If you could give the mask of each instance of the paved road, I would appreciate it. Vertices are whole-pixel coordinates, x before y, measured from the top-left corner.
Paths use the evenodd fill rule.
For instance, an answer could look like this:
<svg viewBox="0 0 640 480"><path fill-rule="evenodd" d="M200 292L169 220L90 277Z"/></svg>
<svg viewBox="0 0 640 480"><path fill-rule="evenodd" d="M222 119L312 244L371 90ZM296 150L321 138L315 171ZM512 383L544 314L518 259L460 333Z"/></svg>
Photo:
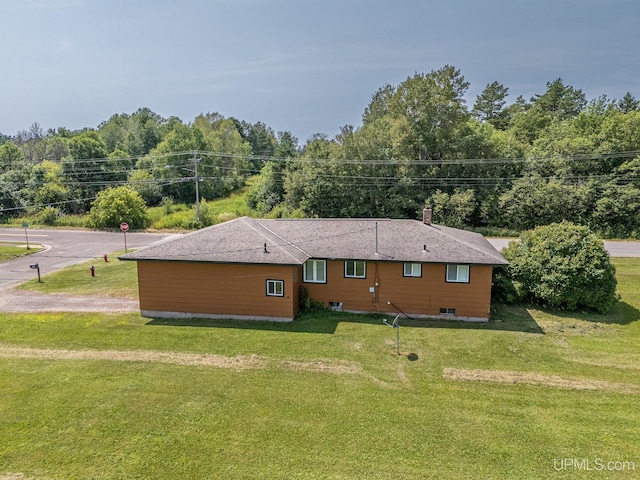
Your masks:
<svg viewBox="0 0 640 480"><path fill-rule="evenodd" d="M47 247L44 251L5 262L0 263L0 290L18 284L35 277L38 272L30 268L31 264L39 263L41 275L92 259L101 259L104 254L124 249L124 234L120 232L102 232L78 230L62 230L36 229L28 228L27 232L28 240L30 245L38 244ZM168 240L177 234L138 233L134 232L126 234L127 248L137 248ZM0 242L26 242L24 229L18 228L0 228Z"/></svg>
<svg viewBox="0 0 640 480"><path fill-rule="evenodd" d="M605 241L604 244L605 248L612 257L640 257L640 241ZM507 239L488 238L489 241L496 249L501 250L508 245L511 240Z"/></svg>

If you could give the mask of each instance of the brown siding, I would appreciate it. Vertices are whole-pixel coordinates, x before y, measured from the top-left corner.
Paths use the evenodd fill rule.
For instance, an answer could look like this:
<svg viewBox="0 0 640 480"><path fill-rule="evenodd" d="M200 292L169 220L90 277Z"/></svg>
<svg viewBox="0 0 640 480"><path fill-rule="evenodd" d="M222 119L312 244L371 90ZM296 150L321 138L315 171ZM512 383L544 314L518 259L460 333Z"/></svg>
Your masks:
<svg viewBox="0 0 640 480"><path fill-rule="evenodd" d="M298 311L299 285L299 267L285 266L190 263L150 261L140 261L137 266L138 272L141 310L161 312L193 313L284 318L293 318ZM266 295L266 279L284 280L284 297L278 297Z"/></svg>
<svg viewBox="0 0 640 480"><path fill-rule="evenodd" d="M344 310L357 311L377 311L391 313L399 313L392 305L387 305L388 300L407 314L438 316L441 308L455 308L457 317L488 318L490 309L492 266L470 266L470 283L449 283L445 281L446 265L422 264L422 277L403 277L403 263L387 262L366 262L366 279L344 278L344 261L327 261L327 284L302 283L312 300L322 302L326 305L330 302L342 302ZM375 287L375 293L370 293L370 287Z"/></svg>

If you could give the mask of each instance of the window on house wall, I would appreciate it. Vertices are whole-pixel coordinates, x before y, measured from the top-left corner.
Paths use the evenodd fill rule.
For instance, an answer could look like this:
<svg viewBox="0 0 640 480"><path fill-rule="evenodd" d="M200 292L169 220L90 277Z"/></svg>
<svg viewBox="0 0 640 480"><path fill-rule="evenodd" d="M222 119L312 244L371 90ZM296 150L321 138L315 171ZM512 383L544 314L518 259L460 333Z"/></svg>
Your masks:
<svg viewBox="0 0 640 480"><path fill-rule="evenodd" d="M404 271L403 275L406 277L421 277L422 275L421 270L421 266L423 266L419 263L404 263Z"/></svg>
<svg viewBox="0 0 640 480"><path fill-rule="evenodd" d="M361 261L349 260L345 262L345 277L350 278L366 278L366 261Z"/></svg>
<svg viewBox="0 0 640 480"><path fill-rule="evenodd" d="M469 265L447 265L446 272L446 282L465 283L469 283Z"/></svg>
<svg viewBox="0 0 640 480"><path fill-rule="evenodd" d="M266 292L267 296L284 296L284 280L266 280Z"/></svg>
<svg viewBox="0 0 640 480"><path fill-rule="evenodd" d="M454 308L440 308L440 314L443 315L455 315L456 311L456 309Z"/></svg>
<svg viewBox="0 0 640 480"><path fill-rule="evenodd" d="M326 260L307 260L303 267L303 278L304 282L313 283L326 283Z"/></svg>

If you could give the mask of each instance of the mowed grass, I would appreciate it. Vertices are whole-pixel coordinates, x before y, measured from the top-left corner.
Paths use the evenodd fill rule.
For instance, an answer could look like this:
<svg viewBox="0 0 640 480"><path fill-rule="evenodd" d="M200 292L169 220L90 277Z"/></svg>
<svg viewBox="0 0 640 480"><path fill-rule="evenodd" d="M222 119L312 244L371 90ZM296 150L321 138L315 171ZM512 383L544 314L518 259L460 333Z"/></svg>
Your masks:
<svg viewBox="0 0 640 480"><path fill-rule="evenodd" d="M4 242L0 242L0 262L8 261L20 256L31 254L42 250L42 246L38 245L30 245L28 250L25 243Z"/></svg>
<svg viewBox="0 0 640 480"><path fill-rule="evenodd" d="M364 316L326 312L303 316L291 324L201 320L184 321L152 320L135 315L35 314L0 314L0 474L19 474L35 479L112 478L370 479L637 478L640 471L640 259L616 259L622 300L609 315L568 314L516 307L498 307L493 320L486 325L400 320L401 356L395 355L395 331L383 325L379 315ZM588 459L591 467L612 462L623 471L590 471L562 468L562 459ZM212 359L211 363L175 363L166 355L197 354L190 358ZM536 383L501 383L509 371L536 379ZM454 372L480 371L478 381L460 380ZM125 352L154 353L148 360L131 361ZM89 357L56 359L60 352L85 352ZM563 388L552 386L555 376L572 382ZM92 352L109 352L108 358L91 359Z"/></svg>
<svg viewBox="0 0 640 480"><path fill-rule="evenodd" d="M79 295L106 295L130 298L138 298L138 289L136 263L118 260L118 255L124 255L125 250L109 253L106 263L102 256L93 260L74 265L58 271L43 275L40 282L35 278L20 285L18 289L32 290L44 293L59 293ZM90 275L92 265L94 269L94 276Z"/></svg>

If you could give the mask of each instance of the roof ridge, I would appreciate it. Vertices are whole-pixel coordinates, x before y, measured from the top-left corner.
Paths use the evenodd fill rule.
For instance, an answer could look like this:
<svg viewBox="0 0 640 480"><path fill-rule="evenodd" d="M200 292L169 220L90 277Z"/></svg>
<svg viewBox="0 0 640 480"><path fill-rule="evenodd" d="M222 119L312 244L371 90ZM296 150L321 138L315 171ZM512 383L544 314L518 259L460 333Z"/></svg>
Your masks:
<svg viewBox="0 0 640 480"><path fill-rule="evenodd" d="M426 225L424 226L433 227L434 231L438 234L456 242L462 244L471 249L477 252L489 255L497 260L502 261L504 260L504 257L487 241L485 237L480 234L461 229L457 229L453 227L449 227L441 225L432 224ZM485 241L491 249L491 250L487 251L480 249L476 246L458 238L450 235L441 230L442 226L447 229L451 229L469 234L477 235ZM492 250L496 251L499 256L493 255Z"/></svg>
<svg viewBox="0 0 640 480"><path fill-rule="evenodd" d="M264 236L267 239L273 242L278 247L290 246L302 253L305 257L310 258L310 255L299 247L292 243L288 240L267 227L257 220L247 217L242 217L246 225L257 233ZM294 260L299 261L297 257L283 247L282 251L288 256ZM274 236L277 241L272 241Z"/></svg>

